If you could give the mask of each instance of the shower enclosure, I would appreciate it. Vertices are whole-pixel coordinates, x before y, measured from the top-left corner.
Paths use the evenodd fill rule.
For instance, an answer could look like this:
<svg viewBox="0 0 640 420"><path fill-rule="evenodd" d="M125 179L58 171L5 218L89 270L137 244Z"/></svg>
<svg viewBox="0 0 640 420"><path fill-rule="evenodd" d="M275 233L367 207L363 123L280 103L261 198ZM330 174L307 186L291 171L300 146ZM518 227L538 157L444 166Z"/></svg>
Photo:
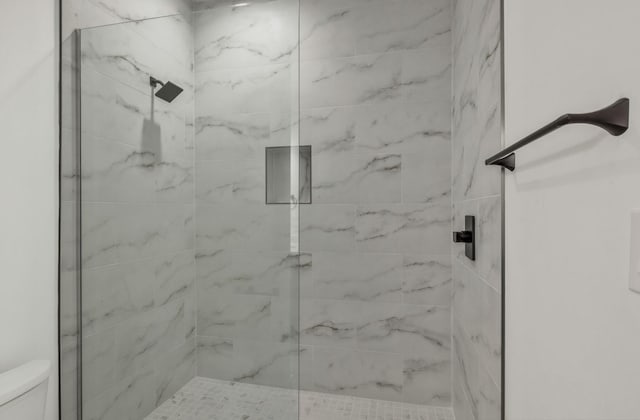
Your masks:
<svg viewBox="0 0 640 420"><path fill-rule="evenodd" d="M483 7L443 0L280 0L239 2L166 0L150 11L120 2L86 0L73 32L62 42L61 228L60 319L62 419L234 419L331 420L339 418L453 419L453 405L459 418L494 419L500 412L499 275L499 207L491 188L500 178L476 166L478 148L496 149L501 140L484 114L466 106L470 90L482 86L477 103L500 96L499 85L491 85L499 60L476 53L470 43L499 42L498 2L487 0ZM466 214L478 216L477 262L470 262L450 240ZM454 138L480 126L484 143L472 147ZM484 40L470 36L482 26ZM479 20L479 11L496 20ZM455 35L456 24L469 27Z"/></svg>

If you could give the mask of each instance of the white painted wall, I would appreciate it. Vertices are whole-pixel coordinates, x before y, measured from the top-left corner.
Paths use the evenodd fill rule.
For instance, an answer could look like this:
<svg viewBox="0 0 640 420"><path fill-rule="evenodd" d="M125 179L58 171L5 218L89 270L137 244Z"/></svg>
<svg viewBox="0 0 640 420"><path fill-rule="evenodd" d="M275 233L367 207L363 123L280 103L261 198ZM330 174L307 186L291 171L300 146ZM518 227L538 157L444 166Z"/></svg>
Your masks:
<svg viewBox="0 0 640 420"><path fill-rule="evenodd" d="M594 127L567 127L530 146L518 154L518 168L506 180L506 294L507 298L506 375L507 420L536 419L640 419L640 295L628 290L630 210L640 207L640 4L637 0L508 0L505 5L506 43L506 136L508 143L516 140L562 113L594 110L626 95L632 99L631 128L623 137L615 138Z"/></svg>
<svg viewBox="0 0 640 420"><path fill-rule="evenodd" d="M0 372L32 359L48 359L57 365L57 99L56 2L52 0L21 0L17 1L1 1L0 7L0 170L0 274ZM57 374L54 369L51 377L47 408L47 420L57 419Z"/></svg>

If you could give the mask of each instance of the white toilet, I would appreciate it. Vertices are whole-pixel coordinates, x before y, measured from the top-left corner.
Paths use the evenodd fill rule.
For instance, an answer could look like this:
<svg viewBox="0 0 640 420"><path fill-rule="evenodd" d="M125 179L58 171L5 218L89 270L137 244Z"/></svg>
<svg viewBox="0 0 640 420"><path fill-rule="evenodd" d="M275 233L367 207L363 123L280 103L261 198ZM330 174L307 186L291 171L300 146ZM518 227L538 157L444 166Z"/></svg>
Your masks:
<svg viewBox="0 0 640 420"><path fill-rule="evenodd" d="M42 420L44 415L50 366L50 362L39 360L37 361L32 361L9 371L0 374L0 420Z"/></svg>

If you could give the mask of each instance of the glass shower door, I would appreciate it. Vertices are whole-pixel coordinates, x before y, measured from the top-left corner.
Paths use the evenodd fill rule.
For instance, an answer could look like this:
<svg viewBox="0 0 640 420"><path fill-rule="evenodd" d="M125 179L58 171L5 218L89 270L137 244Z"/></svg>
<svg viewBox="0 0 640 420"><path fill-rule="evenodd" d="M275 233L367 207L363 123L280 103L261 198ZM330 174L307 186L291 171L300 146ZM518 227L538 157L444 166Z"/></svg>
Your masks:
<svg viewBox="0 0 640 420"><path fill-rule="evenodd" d="M197 47L199 42L215 42L216 19L227 9L202 10L193 16L172 16L80 30L77 50L80 123L78 127L80 256L81 264L79 326L79 412L84 419L114 419L173 418L188 413L196 418L229 418L230 413L278 413L279 418L294 420L298 418L298 310L299 294L298 213L296 192L286 204L266 204L266 147L297 144L297 3L287 2L286 9L268 9L274 2L246 11L294 26L283 35L292 45L285 60L260 67L253 63L245 72L230 62L214 62ZM292 170L287 189L297 185L298 172ZM292 153L285 165L297 166L297 153Z"/></svg>

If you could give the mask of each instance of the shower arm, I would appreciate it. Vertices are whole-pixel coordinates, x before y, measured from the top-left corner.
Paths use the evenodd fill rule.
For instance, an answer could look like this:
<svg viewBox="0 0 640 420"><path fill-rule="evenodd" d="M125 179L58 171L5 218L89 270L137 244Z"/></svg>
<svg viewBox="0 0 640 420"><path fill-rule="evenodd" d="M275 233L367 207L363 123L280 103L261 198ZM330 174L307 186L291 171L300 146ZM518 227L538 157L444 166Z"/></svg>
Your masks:
<svg viewBox="0 0 640 420"><path fill-rule="evenodd" d="M150 76L150 86L154 87L152 88L157 88L158 83L159 84L162 86L163 86L166 84L152 76Z"/></svg>
<svg viewBox="0 0 640 420"><path fill-rule="evenodd" d="M566 125L573 124L586 124L598 126L614 136L618 136L626 132L629 126L629 98L623 98L600 110L594 112L581 114L566 114L499 152L486 160L484 164L501 166L512 171L515 169L515 151L544 136Z"/></svg>

